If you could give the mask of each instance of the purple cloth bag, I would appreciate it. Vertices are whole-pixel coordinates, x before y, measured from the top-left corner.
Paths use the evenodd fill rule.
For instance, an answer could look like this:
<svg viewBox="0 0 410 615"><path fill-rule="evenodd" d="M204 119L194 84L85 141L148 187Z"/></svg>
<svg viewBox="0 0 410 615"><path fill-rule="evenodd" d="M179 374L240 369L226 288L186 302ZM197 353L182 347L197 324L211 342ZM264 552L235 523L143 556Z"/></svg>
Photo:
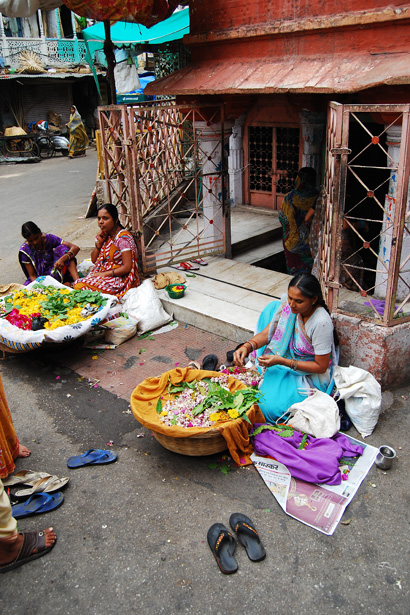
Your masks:
<svg viewBox="0 0 410 615"><path fill-rule="evenodd" d="M363 453L363 447L352 444L348 438L342 434L338 433L331 438L318 438L308 435L306 448L298 450L303 437L302 433L295 431L292 437L283 438L272 430L265 430L253 438L254 452L259 455L272 457L287 467L293 477L311 483L326 483L330 485L337 485L341 483L341 473L339 469L339 460L343 457L354 457Z"/></svg>

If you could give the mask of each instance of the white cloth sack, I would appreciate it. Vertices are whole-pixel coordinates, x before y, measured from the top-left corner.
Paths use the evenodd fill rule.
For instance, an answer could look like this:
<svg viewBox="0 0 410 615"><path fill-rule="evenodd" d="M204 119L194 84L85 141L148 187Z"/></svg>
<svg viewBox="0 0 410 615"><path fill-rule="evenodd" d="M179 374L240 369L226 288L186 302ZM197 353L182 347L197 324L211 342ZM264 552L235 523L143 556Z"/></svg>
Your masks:
<svg viewBox="0 0 410 615"><path fill-rule="evenodd" d="M116 89L117 94L125 94L141 88L137 69L134 63L130 64L130 65L126 62L122 62L115 65L114 69L114 73Z"/></svg>
<svg viewBox="0 0 410 615"><path fill-rule="evenodd" d="M372 374L360 368L353 366L345 367L335 366L334 371L334 375L335 383L341 398L345 400L345 406L346 412L357 430L363 438L369 436L373 431L378 421L381 404L381 387Z"/></svg>
<svg viewBox="0 0 410 615"><path fill-rule="evenodd" d="M164 309L151 280L145 280L141 285L135 288L131 288L123 297L124 302L122 307L122 311L138 324L138 332L141 334L159 327L170 322L172 318Z"/></svg>
<svg viewBox="0 0 410 615"><path fill-rule="evenodd" d="M339 409L337 404L331 396L318 390L313 395L309 396L301 402L297 402L290 407L288 412L292 415L286 422L293 427L299 430L319 438L329 438L339 431L340 427L340 422Z"/></svg>

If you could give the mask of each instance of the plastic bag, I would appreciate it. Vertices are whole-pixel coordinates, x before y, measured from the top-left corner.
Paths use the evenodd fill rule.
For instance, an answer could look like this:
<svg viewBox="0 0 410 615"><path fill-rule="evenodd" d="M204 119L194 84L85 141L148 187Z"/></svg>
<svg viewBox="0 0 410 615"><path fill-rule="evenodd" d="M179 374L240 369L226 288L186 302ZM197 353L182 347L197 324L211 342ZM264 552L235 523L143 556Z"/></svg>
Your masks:
<svg viewBox="0 0 410 615"><path fill-rule="evenodd" d="M318 390L312 395L311 395L301 402L293 404L288 410L292 415L286 422L293 427L299 430L319 438L329 438L339 431L340 427L339 407L332 397L325 393Z"/></svg>
<svg viewBox="0 0 410 615"><path fill-rule="evenodd" d="M334 375L335 383L341 398L345 400L345 406L346 412L357 430L363 438L369 436L373 431L378 421L381 404L381 387L372 374L360 368L353 366L345 367L335 366L334 371Z"/></svg>
<svg viewBox="0 0 410 615"><path fill-rule="evenodd" d="M130 289L123 297L124 302L121 310L126 313L131 319L138 323L138 332L143 333L157 328L171 321L172 317L165 311L157 294L151 280L145 280L139 287Z"/></svg>
<svg viewBox="0 0 410 615"><path fill-rule="evenodd" d="M93 266L93 264L91 258L87 258L77 265L77 270L79 274L81 274L85 276L90 272Z"/></svg>
<svg viewBox="0 0 410 615"><path fill-rule="evenodd" d="M106 329L105 336L105 343L117 346L121 344L136 335L137 331L137 323L131 319L121 316L106 323L102 326Z"/></svg>

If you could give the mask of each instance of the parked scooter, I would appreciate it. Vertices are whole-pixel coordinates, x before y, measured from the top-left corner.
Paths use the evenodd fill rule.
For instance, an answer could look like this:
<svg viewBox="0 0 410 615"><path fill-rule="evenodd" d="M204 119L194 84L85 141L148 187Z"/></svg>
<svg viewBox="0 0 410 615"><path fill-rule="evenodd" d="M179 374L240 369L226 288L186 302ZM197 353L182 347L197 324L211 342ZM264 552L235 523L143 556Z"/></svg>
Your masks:
<svg viewBox="0 0 410 615"><path fill-rule="evenodd" d="M57 153L61 153L64 156L68 156L69 148L69 141L66 136L60 133L55 133L48 131L43 125L39 124L37 126L37 135L36 142L39 149L41 159L42 158L49 158Z"/></svg>

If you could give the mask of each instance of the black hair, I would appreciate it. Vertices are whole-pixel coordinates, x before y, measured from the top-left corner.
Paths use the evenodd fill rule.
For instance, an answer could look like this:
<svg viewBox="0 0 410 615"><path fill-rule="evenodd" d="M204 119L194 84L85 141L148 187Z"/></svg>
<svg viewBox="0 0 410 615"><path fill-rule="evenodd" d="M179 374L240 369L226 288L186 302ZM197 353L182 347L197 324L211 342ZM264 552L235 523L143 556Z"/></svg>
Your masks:
<svg viewBox="0 0 410 615"><path fill-rule="evenodd" d="M41 234L41 230L40 229L34 222L30 221L26 222L22 226L21 232L24 239L28 239L31 235L40 234Z"/></svg>
<svg viewBox="0 0 410 615"><path fill-rule="evenodd" d="M104 209L108 212L111 217L113 218L114 222L117 222L119 218L118 213L116 206L111 203L106 203L100 206L99 206L97 211Z"/></svg>
<svg viewBox="0 0 410 615"><path fill-rule="evenodd" d="M317 297L317 304L320 306L325 308L328 313L330 313L326 304L324 300L322 291L321 286L318 279L313 275L309 273L301 273L293 277L290 282L288 288L293 287L297 287L304 296L310 299Z"/></svg>
<svg viewBox="0 0 410 615"><path fill-rule="evenodd" d="M316 170L312 167L302 167L297 174L300 179L300 186L306 187L310 186L311 187L316 187Z"/></svg>
<svg viewBox="0 0 410 615"><path fill-rule="evenodd" d="M313 275L309 273L301 273L293 277L290 282L288 288L297 287L304 296L310 299L317 297L317 304L325 309L330 316L330 312L324 300L321 286L319 280ZM339 346L339 339L335 328L333 328L333 332L334 342L336 346Z"/></svg>

